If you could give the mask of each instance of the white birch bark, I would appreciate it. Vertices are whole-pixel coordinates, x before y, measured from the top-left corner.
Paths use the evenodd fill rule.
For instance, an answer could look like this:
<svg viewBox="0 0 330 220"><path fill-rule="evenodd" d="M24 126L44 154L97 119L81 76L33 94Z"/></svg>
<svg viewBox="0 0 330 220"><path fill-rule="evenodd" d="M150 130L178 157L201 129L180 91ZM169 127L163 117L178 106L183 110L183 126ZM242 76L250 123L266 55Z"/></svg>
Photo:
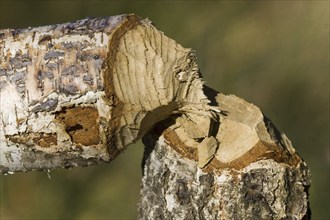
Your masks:
<svg viewBox="0 0 330 220"><path fill-rule="evenodd" d="M18 30L0 30L0 174L13 173L19 171L46 170L61 167L83 166L111 161L130 144L144 136L145 145L144 170L141 193L140 219L297 219L308 218L308 188L310 184L309 172L303 160L298 156L287 137L279 132L257 107L239 98L220 94L204 86L192 51L181 46L158 30L147 20L143 20L134 15L122 15L111 17L86 19L71 23Z"/></svg>
<svg viewBox="0 0 330 220"><path fill-rule="evenodd" d="M1 30L0 35L0 157L0 173L9 173L20 171L52 169L58 167L82 166L111 160L130 144L147 132L155 123L176 112L195 109L205 111L208 101L201 90L202 84L192 52L173 41L159 31L147 20L142 20L133 14L103 18L86 19L71 23L18 30Z"/></svg>

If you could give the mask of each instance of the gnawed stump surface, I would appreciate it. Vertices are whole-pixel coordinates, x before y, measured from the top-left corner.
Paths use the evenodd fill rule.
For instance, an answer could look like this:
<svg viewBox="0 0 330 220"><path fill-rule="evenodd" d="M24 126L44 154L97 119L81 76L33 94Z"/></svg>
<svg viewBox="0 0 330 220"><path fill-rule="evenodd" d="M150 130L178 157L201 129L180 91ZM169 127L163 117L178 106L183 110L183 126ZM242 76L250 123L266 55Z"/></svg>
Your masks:
<svg viewBox="0 0 330 220"><path fill-rule="evenodd" d="M213 128L213 133L219 142L218 146L213 143L203 149L215 149L202 151L198 148L204 143L199 138L191 140L192 133L196 133L196 129L203 130L201 122L195 126L186 126L182 116L172 118L157 124L154 130L143 138L146 147L143 163L144 175L142 183L140 206L140 219L147 219L287 219L309 219L308 190L310 183L310 173L304 161L298 156L287 137L279 132L257 107L233 95L218 94L215 98L222 112L219 116L221 122ZM201 157L210 159L206 165L199 166ZM198 155L203 153L207 155Z"/></svg>
<svg viewBox="0 0 330 220"><path fill-rule="evenodd" d="M111 161L129 145L143 136L146 149L143 161L144 174L141 192L140 219L284 219L289 218L300 219L309 217L307 192L310 184L310 175L305 163L297 154L286 136L278 131L256 106L232 95L224 95L204 86L193 52L181 46L158 30L146 19L142 19L134 15L121 15L110 17L85 19L70 23L17 30L0 30L0 174L20 171L45 170L61 167L84 166Z"/></svg>

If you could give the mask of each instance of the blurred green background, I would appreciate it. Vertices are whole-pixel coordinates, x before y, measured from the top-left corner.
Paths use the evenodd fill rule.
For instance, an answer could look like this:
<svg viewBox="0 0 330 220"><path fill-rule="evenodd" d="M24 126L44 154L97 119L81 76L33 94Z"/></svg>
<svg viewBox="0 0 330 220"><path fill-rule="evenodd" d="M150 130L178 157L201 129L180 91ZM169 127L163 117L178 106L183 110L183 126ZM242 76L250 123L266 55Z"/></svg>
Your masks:
<svg viewBox="0 0 330 220"><path fill-rule="evenodd" d="M196 51L200 68L208 85L226 94L235 94L259 106L278 128L286 133L299 153L307 163L312 173L312 186L310 190L310 199L313 219L329 219L329 170L330 166L329 137L329 1L171 1L38 1L0 0L0 28L20 28L72 21L89 16L106 16L127 13L134 13L142 17L148 17L160 30L186 47L192 48ZM140 165L143 151L143 144L139 143L132 146L113 163L94 167L51 171L49 180L47 173L23 173L0 177L0 219L136 219L141 175Z"/></svg>

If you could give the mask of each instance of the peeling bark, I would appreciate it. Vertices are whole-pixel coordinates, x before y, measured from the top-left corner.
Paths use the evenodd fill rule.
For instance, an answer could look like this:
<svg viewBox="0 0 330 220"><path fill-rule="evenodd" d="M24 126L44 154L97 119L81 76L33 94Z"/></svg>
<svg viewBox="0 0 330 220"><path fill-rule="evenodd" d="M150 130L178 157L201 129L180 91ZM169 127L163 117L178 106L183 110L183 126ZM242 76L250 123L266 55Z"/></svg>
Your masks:
<svg viewBox="0 0 330 220"><path fill-rule="evenodd" d="M257 107L235 96L219 94L204 85L192 51L181 46L158 30L148 21L133 15L122 15L111 17L85 19L71 23L18 30L0 30L0 174L13 173L19 171L46 170L61 167L84 166L111 161L129 145L142 137L146 146L143 162L144 176L142 182L140 212L140 219L284 219L288 218L299 219L308 218L308 188L310 184L310 175L307 166L295 151L287 137L276 129Z"/></svg>
<svg viewBox="0 0 330 220"><path fill-rule="evenodd" d="M208 101L201 90L202 84L195 61L194 54L160 32L147 20L143 20L134 15L122 15L113 17L86 19L71 23L18 30L1 30L0 35L0 147L0 173L10 173L18 171L41 170L91 164L110 161L129 145L139 139L157 122L176 112L183 112L187 109L197 111L205 111Z"/></svg>

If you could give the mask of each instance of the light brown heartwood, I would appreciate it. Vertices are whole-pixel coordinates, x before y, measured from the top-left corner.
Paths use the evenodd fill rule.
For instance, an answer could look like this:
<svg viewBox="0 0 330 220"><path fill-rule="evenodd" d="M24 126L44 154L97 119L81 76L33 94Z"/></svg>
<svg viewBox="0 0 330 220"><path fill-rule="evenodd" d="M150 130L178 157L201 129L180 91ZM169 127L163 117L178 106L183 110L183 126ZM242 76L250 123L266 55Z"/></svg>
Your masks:
<svg viewBox="0 0 330 220"><path fill-rule="evenodd" d="M197 65L195 56L192 50L184 48L155 28L149 20L133 15L120 15L100 18L89 18L70 23L23 29L6 29L0 31L0 174L10 174L22 171L45 170L97 164L113 160L131 144L143 137L145 145L144 166L139 213L141 219L309 219L308 192L310 176L307 166L295 151L287 137L276 129L257 107L233 95L224 95L205 86Z"/></svg>

